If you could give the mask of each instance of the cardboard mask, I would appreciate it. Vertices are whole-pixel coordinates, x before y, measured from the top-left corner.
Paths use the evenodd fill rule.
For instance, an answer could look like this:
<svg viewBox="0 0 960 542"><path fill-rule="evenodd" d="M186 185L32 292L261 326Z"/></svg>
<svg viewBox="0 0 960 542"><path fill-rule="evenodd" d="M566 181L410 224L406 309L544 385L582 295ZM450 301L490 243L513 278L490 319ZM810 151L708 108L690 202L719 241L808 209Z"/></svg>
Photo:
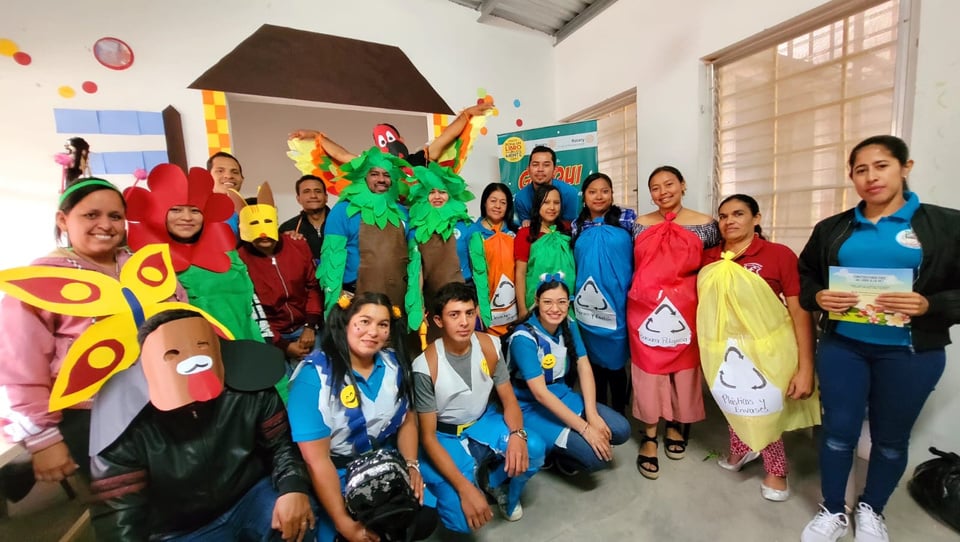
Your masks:
<svg viewBox="0 0 960 542"><path fill-rule="evenodd" d="M161 324L146 337L141 348L141 361L148 386L150 402L159 410L168 411L196 402L209 401L219 396L223 391L224 373L219 340L211 325L199 315L195 317L182 318Z"/></svg>
<svg viewBox="0 0 960 542"><path fill-rule="evenodd" d="M377 146L382 152L392 154L401 158L405 158L409 155L409 151L398 131L392 126L388 124L379 124L374 127L373 134L374 141Z"/></svg>
<svg viewBox="0 0 960 542"><path fill-rule="evenodd" d="M229 194L239 215L239 231L242 241L252 242L256 239L263 237L269 238L275 241L279 240L279 232L278 215L273 196L269 183L265 182L258 188L257 205L248 205L238 192L231 190Z"/></svg>

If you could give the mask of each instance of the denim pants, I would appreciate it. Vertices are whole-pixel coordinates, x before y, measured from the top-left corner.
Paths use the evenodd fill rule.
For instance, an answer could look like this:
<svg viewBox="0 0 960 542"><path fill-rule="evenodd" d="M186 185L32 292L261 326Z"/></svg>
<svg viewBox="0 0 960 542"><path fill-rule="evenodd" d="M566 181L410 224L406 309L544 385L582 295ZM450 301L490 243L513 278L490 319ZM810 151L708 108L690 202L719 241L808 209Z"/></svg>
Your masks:
<svg viewBox="0 0 960 542"><path fill-rule="evenodd" d="M872 443L865 489L859 500L870 506L880 514L906 469L910 434L925 402L944 371L945 361L944 348L915 353L910 347L869 344L836 335L823 336L818 346L816 368L820 386L823 409L823 432L820 449L821 486L825 507L832 513L844 512L846 486L866 409Z"/></svg>
<svg viewBox="0 0 960 542"><path fill-rule="evenodd" d="M272 516L278 493L273 487L269 476L262 479L256 484L236 503L219 517L197 530L187 533L176 533L150 539L168 542L228 542L232 541L255 542L273 542L282 540L281 532L272 528ZM306 532L303 540L312 541L316 539L316 530ZM318 505L311 496L310 502L316 516L318 510Z"/></svg>
<svg viewBox="0 0 960 542"><path fill-rule="evenodd" d="M557 447L553 447L553 453L558 455L565 459L572 460L581 469L592 472L605 468L610 465L598 457L590 444L576 431L571 430L567 441L567 445L565 449ZM631 432L629 423L624 416L603 404L597 403L597 412L612 432L611 445L621 445L629 439Z"/></svg>

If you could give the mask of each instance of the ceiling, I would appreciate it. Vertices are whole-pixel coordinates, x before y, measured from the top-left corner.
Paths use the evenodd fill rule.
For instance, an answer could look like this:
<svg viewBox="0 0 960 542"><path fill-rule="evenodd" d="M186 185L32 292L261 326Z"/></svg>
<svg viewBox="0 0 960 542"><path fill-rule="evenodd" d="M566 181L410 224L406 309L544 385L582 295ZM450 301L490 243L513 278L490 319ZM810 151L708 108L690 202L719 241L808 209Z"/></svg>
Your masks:
<svg viewBox="0 0 960 542"><path fill-rule="evenodd" d="M492 18L503 19L545 34L555 37L555 43L562 41L576 30L615 2L617 0L448 0L454 3L478 11L480 15L476 22L483 23L490 23Z"/></svg>

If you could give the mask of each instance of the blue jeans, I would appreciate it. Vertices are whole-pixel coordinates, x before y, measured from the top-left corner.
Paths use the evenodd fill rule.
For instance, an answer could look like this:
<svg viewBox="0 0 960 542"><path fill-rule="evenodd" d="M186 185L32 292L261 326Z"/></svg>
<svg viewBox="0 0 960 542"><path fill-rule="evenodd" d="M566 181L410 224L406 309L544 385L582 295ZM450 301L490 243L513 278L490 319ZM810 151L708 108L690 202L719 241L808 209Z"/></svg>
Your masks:
<svg viewBox="0 0 960 542"><path fill-rule="evenodd" d="M219 517L203 527L188 533L175 533L152 539L167 542L230 542L234 541L253 542L277 542L282 540L280 531L274 530L271 525L274 506L279 495L273 487L269 476L262 479L256 484L233 506ZM316 530L306 532L303 540L312 541L316 539ZM318 510L317 504L311 496L311 506L316 516Z"/></svg>
<svg viewBox="0 0 960 542"><path fill-rule="evenodd" d="M861 431L865 409L868 417L872 443L865 489L859 500L870 506L880 514L906 469L910 434L925 402L944 371L945 353L943 349L915 352L904 346L874 345L835 335L821 337L818 347L816 368L820 386L823 409L823 433L820 445L821 486L825 507L832 513L844 512L846 485Z"/></svg>
<svg viewBox="0 0 960 542"><path fill-rule="evenodd" d="M552 451L566 459L572 459L581 469L591 472L607 467L608 463L597 457L592 447L578 432L571 430L567 442L567 448L554 447ZM622 444L629 439L631 432L629 423L624 416L603 404L597 403L597 412L612 432L611 444L616 445Z"/></svg>

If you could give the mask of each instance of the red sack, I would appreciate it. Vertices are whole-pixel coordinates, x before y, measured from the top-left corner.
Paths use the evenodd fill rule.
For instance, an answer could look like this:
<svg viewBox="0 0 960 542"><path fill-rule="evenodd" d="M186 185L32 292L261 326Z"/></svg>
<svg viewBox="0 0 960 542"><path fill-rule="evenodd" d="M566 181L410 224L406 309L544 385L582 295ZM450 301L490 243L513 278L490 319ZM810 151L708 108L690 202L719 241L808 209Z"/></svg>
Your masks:
<svg viewBox="0 0 960 542"><path fill-rule="evenodd" d="M668 214L667 221L644 230L634 241L635 270L627 301L627 321L632 362L645 372L652 374L669 374L699 366L699 349L696 341L697 275L701 261L703 242L696 234L674 223L672 214Z"/></svg>

